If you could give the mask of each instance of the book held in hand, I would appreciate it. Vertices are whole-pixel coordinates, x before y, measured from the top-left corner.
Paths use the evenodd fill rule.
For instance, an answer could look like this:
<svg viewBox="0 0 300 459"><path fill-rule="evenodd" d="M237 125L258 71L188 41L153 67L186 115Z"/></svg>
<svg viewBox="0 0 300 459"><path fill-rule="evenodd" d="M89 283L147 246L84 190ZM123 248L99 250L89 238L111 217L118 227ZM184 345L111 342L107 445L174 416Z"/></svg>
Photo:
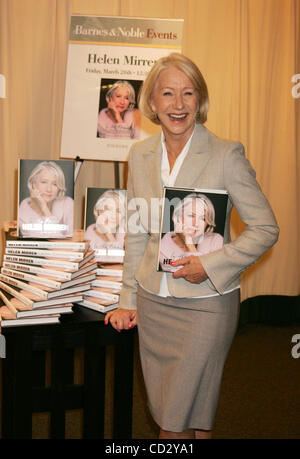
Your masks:
<svg viewBox="0 0 300 459"><path fill-rule="evenodd" d="M203 189L193 189L170 187L165 187L163 204L159 252L157 267L157 271L173 272L182 268L182 264L177 267L172 266L172 262L188 256L200 256L221 249L223 244L227 205L228 201L228 194L226 190Z"/></svg>

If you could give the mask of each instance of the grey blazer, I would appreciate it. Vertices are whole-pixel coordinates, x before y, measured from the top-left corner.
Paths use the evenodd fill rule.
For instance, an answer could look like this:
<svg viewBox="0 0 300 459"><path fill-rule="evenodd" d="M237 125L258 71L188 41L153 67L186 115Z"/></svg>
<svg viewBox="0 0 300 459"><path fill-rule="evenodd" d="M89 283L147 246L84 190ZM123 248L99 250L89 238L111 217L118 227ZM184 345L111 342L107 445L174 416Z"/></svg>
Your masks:
<svg viewBox="0 0 300 459"><path fill-rule="evenodd" d="M199 284L193 284L183 279L174 279L171 273L167 273L168 288L172 296L180 298L199 297L218 293L221 295L239 285L241 273L252 264L276 242L279 232L274 214L255 177L255 173L245 156L244 148L241 143L219 139L202 125L196 125L190 148L177 177L175 186L182 187L226 190L229 195L224 241L224 246L219 250L199 257L208 276L207 280ZM164 194L161 179L161 157L162 153L160 133L132 146L129 159L128 198L128 227L124 265L123 287L120 296L119 308L136 309L136 296L138 284L145 289L158 294L162 273L156 271L159 247L159 232L161 213L158 203ZM245 229L241 235L232 242L230 238L230 214L234 205L241 219L245 224ZM151 210L151 198L155 198L154 205ZM136 225L139 225L140 231L136 232Z"/></svg>

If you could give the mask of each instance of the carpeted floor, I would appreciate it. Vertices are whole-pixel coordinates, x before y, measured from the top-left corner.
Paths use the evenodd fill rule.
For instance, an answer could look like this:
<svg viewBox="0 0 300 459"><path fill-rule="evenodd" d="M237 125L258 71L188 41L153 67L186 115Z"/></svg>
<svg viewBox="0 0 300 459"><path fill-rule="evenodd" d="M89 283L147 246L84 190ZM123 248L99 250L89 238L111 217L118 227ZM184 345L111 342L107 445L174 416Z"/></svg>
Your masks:
<svg viewBox="0 0 300 459"><path fill-rule="evenodd" d="M291 350L294 345L291 341L293 335L300 333L300 325L274 326L248 324L239 329L235 338L224 369L224 374L213 434L213 438L240 439L260 439L264 438L273 439L300 439L300 350L298 360L292 357ZM158 429L152 420L148 412L138 357L136 358L133 417L133 437L137 439L148 438L157 438Z"/></svg>

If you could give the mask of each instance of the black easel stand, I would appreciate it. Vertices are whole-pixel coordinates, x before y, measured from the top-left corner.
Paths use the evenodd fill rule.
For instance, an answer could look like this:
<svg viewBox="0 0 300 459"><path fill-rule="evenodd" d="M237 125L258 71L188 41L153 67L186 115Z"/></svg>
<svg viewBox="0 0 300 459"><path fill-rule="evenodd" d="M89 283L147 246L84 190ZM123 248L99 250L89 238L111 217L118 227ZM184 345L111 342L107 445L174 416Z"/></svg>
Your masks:
<svg viewBox="0 0 300 459"><path fill-rule="evenodd" d="M120 188L120 175L119 166L119 162L115 161L114 164L114 170L115 184L115 188Z"/></svg>
<svg viewBox="0 0 300 459"><path fill-rule="evenodd" d="M74 185L75 183L77 178L81 167L84 160L82 159L78 156L77 156L75 160L75 164L74 179Z"/></svg>
<svg viewBox="0 0 300 459"><path fill-rule="evenodd" d="M116 161L114 163L114 175L115 187L116 189L120 188L120 176L119 163L120 162ZM76 163L75 162L74 181L74 185L76 181L79 174L80 169L83 163L84 159L81 159L78 155L75 159Z"/></svg>

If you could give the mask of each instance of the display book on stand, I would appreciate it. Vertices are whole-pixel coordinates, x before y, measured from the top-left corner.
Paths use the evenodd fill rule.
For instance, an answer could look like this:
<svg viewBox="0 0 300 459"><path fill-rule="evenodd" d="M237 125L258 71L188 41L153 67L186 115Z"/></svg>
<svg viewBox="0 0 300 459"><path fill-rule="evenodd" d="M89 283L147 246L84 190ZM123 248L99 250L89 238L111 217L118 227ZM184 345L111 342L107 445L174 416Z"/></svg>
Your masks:
<svg viewBox="0 0 300 459"><path fill-rule="evenodd" d="M89 248L89 241L85 240L83 230L75 230L73 238L63 239L23 239L16 236L16 222L9 222L4 225L5 250L0 275L0 313L1 327L20 326L39 324L58 323L61 315L72 313L74 304L102 312L117 308L122 276L122 256L104 257L104 262L95 260L95 252Z"/></svg>

